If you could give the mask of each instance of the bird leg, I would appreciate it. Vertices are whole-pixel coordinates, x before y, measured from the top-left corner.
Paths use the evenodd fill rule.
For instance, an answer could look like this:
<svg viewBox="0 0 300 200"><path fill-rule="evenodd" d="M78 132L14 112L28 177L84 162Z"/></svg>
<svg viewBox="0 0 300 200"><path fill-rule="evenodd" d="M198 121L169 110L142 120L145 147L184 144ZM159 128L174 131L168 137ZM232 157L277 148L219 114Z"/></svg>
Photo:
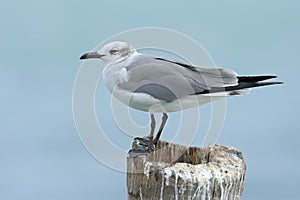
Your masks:
<svg viewBox="0 0 300 200"><path fill-rule="evenodd" d="M139 155L149 153L153 151L154 149L154 145L156 145L159 140L159 139L167 121L168 117L167 113L163 113L162 120L161 124L155 138L154 137L155 126L156 124L154 114L150 114L151 119L150 130L150 134L147 136L142 138L138 137L134 139L133 147L132 148L129 152L130 157L135 157Z"/></svg>
<svg viewBox="0 0 300 200"><path fill-rule="evenodd" d="M155 138L153 142L154 145L156 145L159 140L160 137L165 125L168 118L168 117L167 113L163 113L162 120L160 127Z"/></svg>
<svg viewBox="0 0 300 200"><path fill-rule="evenodd" d="M155 123L156 125L155 120L154 114L150 114L151 118L151 128L149 138L149 150L152 151L154 150L153 141L154 134L155 128Z"/></svg>
<svg viewBox="0 0 300 200"><path fill-rule="evenodd" d="M155 128L155 119L154 114L150 114L151 120L150 128L151 128L149 136L144 137L142 138L138 137L134 139L133 147L132 148L129 152L132 157L138 156L138 155L151 152L154 150L154 144L153 140Z"/></svg>

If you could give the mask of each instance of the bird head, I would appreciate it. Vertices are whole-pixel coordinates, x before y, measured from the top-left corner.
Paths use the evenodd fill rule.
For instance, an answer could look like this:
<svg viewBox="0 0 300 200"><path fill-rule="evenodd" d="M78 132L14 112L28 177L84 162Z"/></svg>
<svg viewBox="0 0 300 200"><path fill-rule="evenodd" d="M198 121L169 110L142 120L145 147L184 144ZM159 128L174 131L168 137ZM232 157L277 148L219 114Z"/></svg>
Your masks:
<svg viewBox="0 0 300 200"><path fill-rule="evenodd" d="M114 41L109 43L104 46L99 50L95 52L90 52L82 55L80 58L82 61L82 59L99 58L105 62L107 64L125 58L129 55L135 52L136 52L135 48L133 47L129 44L125 42L118 41Z"/></svg>

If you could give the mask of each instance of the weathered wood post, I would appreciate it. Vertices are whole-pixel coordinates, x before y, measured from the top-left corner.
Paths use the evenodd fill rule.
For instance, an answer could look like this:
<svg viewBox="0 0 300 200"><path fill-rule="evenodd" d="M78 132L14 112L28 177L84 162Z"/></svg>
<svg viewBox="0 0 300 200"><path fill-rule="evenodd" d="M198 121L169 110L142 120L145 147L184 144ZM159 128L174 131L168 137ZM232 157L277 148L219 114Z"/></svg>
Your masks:
<svg viewBox="0 0 300 200"><path fill-rule="evenodd" d="M163 200L178 199L182 200L190 199L213 200L236 200L240 199L244 186L244 179L246 170L246 166L241 152L234 148L225 146L213 145L204 148L194 147L188 147L170 143L163 141L159 141L153 153L141 155L134 157L128 156L127 161L127 183L128 199L133 200L142 199L146 200L151 199L165 199Z"/></svg>

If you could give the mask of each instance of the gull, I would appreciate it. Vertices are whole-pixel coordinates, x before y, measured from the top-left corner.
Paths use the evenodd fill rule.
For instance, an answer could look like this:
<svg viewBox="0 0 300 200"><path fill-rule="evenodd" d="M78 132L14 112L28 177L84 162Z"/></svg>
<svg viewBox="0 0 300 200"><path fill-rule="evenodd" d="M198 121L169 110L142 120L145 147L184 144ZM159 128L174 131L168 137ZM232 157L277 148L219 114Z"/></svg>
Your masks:
<svg viewBox="0 0 300 200"><path fill-rule="evenodd" d="M149 136L142 138L135 138L139 140L138 145L134 150L137 152L152 152L159 139L167 121L168 117L167 113L178 111L199 106L224 97L241 95L247 93L249 88L278 84L282 84L284 82L272 82L264 81L277 77L272 75L246 76L241 76L231 70L220 68L207 68L196 66L180 61L139 53L133 46L128 43L119 41L115 41L107 44L97 51L83 54L80 58L81 60L85 59L96 58L100 59L105 62L105 67L103 71L103 80L107 88L116 98L130 107L150 113L151 122ZM163 113L162 118L162 122L154 139L155 123L154 113Z"/></svg>

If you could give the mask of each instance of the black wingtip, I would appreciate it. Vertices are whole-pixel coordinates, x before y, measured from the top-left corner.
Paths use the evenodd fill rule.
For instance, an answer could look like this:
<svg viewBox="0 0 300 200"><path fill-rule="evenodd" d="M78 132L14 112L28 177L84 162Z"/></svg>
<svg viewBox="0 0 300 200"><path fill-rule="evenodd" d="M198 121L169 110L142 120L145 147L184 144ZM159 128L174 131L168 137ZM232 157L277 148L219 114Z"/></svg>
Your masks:
<svg viewBox="0 0 300 200"><path fill-rule="evenodd" d="M257 82L255 83L251 86L249 88L255 87L266 86L271 85L282 84L285 82L279 82L275 81L277 82Z"/></svg>
<svg viewBox="0 0 300 200"><path fill-rule="evenodd" d="M235 86L231 86L223 88L211 88L213 89L203 91L201 94L212 93L228 91L232 91L241 90L249 88L253 88L258 87L271 85L282 84L285 82L242 82ZM232 93L232 95L236 95L240 93Z"/></svg>
<svg viewBox="0 0 300 200"><path fill-rule="evenodd" d="M257 82L271 79L276 78L278 77L275 75L262 75L260 76L239 76L237 77L239 82L241 83L242 82L247 82L245 83L253 82Z"/></svg>
<svg viewBox="0 0 300 200"><path fill-rule="evenodd" d="M285 82L265 82L266 83L269 83L270 85L277 84L283 84ZM264 82L262 82L263 84Z"/></svg>

